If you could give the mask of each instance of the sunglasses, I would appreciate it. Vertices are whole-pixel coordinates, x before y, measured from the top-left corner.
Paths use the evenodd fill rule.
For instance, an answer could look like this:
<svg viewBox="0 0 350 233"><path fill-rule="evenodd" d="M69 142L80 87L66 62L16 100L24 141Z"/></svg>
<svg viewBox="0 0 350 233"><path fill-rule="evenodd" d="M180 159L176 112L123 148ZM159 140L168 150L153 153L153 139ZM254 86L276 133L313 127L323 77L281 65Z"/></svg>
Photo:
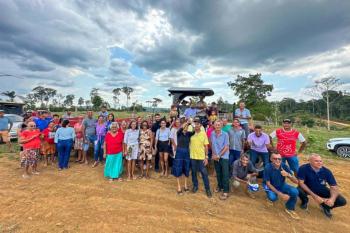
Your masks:
<svg viewBox="0 0 350 233"><path fill-rule="evenodd" d="M272 160L278 161L282 161L282 158L272 158Z"/></svg>

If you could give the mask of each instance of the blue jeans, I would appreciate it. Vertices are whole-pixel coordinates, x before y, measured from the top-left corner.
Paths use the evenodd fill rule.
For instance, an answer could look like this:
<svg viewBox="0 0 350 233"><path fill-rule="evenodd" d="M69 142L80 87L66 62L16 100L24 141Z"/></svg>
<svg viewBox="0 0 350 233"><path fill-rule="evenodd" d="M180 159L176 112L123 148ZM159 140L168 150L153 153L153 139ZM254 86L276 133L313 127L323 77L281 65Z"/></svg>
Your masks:
<svg viewBox="0 0 350 233"><path fill-rule="evenodd" d="M90 143L94 144L97 139L96 135L88 135L86 136L88 141L89 142L85 142L83 148L83 149L85 152L89 150L89 143Z"/></svg>
<svg viewBox="0 0 350 233"><path fill-rule="evenodd" d="M285 162L287 161L290 168L293 172L296 175L298 171L299 165L299 161L297 155L290 157L283 157L282 160L283 163L287 163Z"/></svg>
<svg viewBox="0 0 350 233"><path fill-rule="evenodd" d="M230 150L229 157L229 177L233 176L232 175L233 165L234 161L235 161L240 158L241 152L242 151L232 150L230 148L229 152Z"/></svg>
<svg viewBox="0 0 350 233"><path fill-rule="evenodd" d="M99 137L94 143L94 159L95 161L99 161L102 162L103 160L103 146L105 137L103 136L101 137Z"/></svg>
<svg viewBox="0 0 350 233"><path fill-rule="evenodd" d="M282 186L277 189L279 191L290 196L289 200L287 201L285 205L288 210L295 210L295 207L299 193L297 188L284 183ZM265 190L267 197L270 201L274 202L278 200L278 195L271 190L269 189L270 190Z"/></svg>
<svg viewBox="0 0 350 233"><path fill-rule="evenodd" d="M198 188L198 184L197 173L199 171L201 173L204 185L206 190L210 190L209 180L208 177L208 173L206 168L203 163L203 160L199 160L191 159L192 178L192 182L194 187Z"/></svg>
<svg viewBox="0 0 350 233"><path fill-rule="evenodd" d="M68 139L66 140L59 140L57 144L58 158L58 162L59 168L63 169L64 168L68 168L68 166L70 155L71 149L73 144L73 140L72 139Z"/></svg>
<svg viewBox="0 0 350 233"><path fill-rule="evenodd" d="M256 162L259 156L262 159L264 167L269 163L269 153L267 152L258 152L254 150L251 149L250 152L250 159L254 166L255 166Z"/></svg>
<svg viewBox="0 0 350 233"><path fill-rule="evenodd" d="M249 124L248 123L244 123L242 124L241 125L241 126L245 132L245 134L246 138L247 138L250 132L249 128Z"/></svg>

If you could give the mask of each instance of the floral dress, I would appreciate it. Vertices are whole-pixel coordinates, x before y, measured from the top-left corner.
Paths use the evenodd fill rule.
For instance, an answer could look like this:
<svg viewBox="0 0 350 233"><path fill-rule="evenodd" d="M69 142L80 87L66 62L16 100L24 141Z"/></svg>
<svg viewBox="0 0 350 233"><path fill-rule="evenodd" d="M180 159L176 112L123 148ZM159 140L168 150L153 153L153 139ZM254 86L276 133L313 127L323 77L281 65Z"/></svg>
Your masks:
<svg viewBox="0 0 350 233"><path fill-rule="evenodd" d="M150 160L152 159L151 140L151 131L149 130L140 130L140 144L139 159L142 160Z"/></svg>

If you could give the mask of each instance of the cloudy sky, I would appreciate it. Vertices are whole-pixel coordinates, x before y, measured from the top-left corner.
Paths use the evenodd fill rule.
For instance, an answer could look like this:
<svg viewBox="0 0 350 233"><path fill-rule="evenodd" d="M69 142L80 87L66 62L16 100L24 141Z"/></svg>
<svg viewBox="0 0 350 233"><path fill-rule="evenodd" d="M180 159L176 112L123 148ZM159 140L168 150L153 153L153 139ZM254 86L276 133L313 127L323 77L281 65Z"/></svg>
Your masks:
<svg viewBox="0 0 350 233"><path fill-rule="evenodd" d="M225 0L220 1L204 0L115 1L99 0L92 1L84 0L68 1L44 0L2 0L0 4L0 91L14 90L19 94L24 95L37 85L52 87L64 94L73 94L77 97L87 98L92 87L99 88L103 97L112 102L111 89L127 85L133 87L132 101L142 103L154 97L162 98L164 107L171 101L167 94L167 89L172 86L191 87L211 87L216 92L215 99L221 96L230 103L237 99L226 83L233 80L238 74L261 73L265 82L273 84L275 88L270 99L280 99L284 97L307 98L303 93L304 88L311 85L315 79L333 74L346 84L342 87L350 89L350 63L350 1L346 0Z"/></svg>

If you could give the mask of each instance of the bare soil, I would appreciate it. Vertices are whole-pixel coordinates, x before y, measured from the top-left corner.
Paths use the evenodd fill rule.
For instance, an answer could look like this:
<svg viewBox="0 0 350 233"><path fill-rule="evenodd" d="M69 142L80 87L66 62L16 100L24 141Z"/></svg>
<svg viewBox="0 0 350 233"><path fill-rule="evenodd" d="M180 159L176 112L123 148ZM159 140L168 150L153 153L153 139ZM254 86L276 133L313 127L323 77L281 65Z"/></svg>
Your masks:
<svg viewBox="0 0 350 233"><path fill-rule="evenodd" d="M21 177L23 172L17 160L9 159L3 153L0 162L0 232L294 232L350 232L350 214L348 206L333 210L334 216L332 220L325 218L315 203L310 201L309 212L304 211L297 207L297 212L302 220L294 220L289 218L284 211L284 206L282 202L278 202L273 206L268 206L264 191L258 191L256 199L250 199L240 190L234 190L227 201L220 201L217 193L213 198L209 199L204 194L202 182L200 182L200 191L196 194L191 193L180 196L176 194L176 178L158 178L156 173L151 180L140 180L109 183L103 176L103 167L99 166L93 169L89 166L71 163L71 169L60 172L53 166L46 167L40 166L40 175L25 179ZM350 161L325 160L326 166L333 170L339 184L342 193L349 201L350 185ZM215 187L215 177L211 177L211 188Z"/></svg>

